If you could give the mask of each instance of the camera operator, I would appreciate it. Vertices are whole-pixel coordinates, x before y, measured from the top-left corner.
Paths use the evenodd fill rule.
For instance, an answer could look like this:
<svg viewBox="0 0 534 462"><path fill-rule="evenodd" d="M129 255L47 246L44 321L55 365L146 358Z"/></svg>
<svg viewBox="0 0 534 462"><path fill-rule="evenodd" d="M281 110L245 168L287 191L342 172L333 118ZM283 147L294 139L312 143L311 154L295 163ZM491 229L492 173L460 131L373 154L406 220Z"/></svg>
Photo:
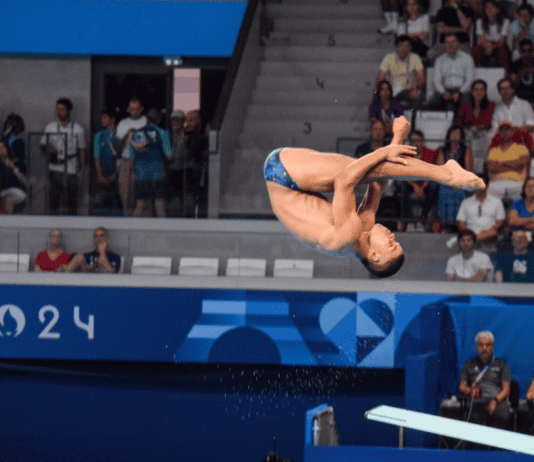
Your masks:
<svg viewBox="0 0 534 462"><path fill-rule="evenodd" d="M15 206L26 200L26 188L28 184L26 176L25 151L25 144L19 136L25 129L23 118L13 113L8 115L3 126L4 129L0 141L0 197L3 202L3 206L5 213L10 214L14 213Z"/></svg>

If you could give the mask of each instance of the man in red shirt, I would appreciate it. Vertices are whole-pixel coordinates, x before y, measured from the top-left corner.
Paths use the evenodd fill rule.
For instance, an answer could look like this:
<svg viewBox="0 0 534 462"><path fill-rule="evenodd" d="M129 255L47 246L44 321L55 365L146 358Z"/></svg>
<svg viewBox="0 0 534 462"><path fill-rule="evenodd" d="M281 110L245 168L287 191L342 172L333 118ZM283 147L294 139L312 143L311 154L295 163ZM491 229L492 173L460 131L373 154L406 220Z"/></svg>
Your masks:
<svg viewBox="0 0 534 462"><path fill-rule="evenodd" d="M426 220L438 193L438 184L430 181L409 181L404 183L403 194L403 212L402 217L411 219L415 218L412 208L412 199L418 199L423 201L421 216L422 221L415 226L415 222L411 220L406 229L408 231L416 230L422 232L426 230ZM433 150L424 145L424 134L419 130L413 130L409 136L410 144L418 149L414 157L425 162L432 164L437 164L438 155L438 151Z"/></svg>

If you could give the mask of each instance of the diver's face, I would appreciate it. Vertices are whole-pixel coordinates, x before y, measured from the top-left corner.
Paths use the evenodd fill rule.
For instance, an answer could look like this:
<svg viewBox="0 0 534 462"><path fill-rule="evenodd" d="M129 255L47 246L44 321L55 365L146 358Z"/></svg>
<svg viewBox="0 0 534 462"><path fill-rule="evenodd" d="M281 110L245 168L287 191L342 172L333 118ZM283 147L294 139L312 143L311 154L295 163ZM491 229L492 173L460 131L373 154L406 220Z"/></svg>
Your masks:
<svg viewBox="0 0 534 462"><path fill-rule="evenodd" d="M388 229L382 225L376 223L371 230L369 240L370 254L376 254L382 263L383 263L399 256L403 253L402 247L400 245L395 239L395 235ZM370 259L374 261L376 259L372 258Z"/></svg>
<svg viewBox="0 0 534 462"><path fill-rule="evenodd" d="M484 363L488 362L491 358L493 354L494 345L492 340L489 338L483 337L478 339L475 345L479 357Z"/></svg>

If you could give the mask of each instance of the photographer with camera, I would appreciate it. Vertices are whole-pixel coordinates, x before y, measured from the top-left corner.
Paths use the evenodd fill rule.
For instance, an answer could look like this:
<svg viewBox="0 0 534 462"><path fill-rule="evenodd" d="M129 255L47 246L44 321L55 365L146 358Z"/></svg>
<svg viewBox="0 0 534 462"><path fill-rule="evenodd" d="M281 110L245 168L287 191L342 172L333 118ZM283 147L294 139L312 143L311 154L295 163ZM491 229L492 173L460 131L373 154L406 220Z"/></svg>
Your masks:
<svg viewBox="0 0 534 462"><path fill-rule="evenodd" d="M86 144L84 128L79 124L71 120L71 113L74 106L69 98L59 98L56 103L57 120L48 124L44 131L45 135L41 139L41 151L48 154L49 168L49 212L54 215L63 213L61 206L63 202L67 215L76 215L79 184L83 177L84 168L86 163Z"/></svg>
<svg viewBox="0 0 534 462"><path fill-rule="evenodd" d="M0 140L0 198L2 199L4 212L8 214L13 214L16 205L20 204L26 200L26 189L28 182L26 176L25 151L25 143L19 136L25 129L24 120L18 115L13 113L8 115L4 123L2 136Z"/></svg>

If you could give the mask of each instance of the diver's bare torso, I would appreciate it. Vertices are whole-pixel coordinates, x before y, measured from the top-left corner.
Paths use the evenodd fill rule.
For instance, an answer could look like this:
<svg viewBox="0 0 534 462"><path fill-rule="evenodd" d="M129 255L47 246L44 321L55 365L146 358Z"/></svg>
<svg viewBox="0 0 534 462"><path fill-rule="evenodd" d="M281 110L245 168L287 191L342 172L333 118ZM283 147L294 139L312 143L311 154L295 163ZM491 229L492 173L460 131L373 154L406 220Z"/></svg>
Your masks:
<svg viewBox="0 0 534 462"><path fill-rule="evenodd" d="M334 256L348 256L357 257L354 248L354 240L343 243L336 242L336 233L331 202L326 199L321 192L333 192L335 176L354 160L343 155L333 154L325 154L303 149L288 148L281 151L280 158L289 175L293 178L301 191L296 191L267 180L267 186L274 212L279 219L293 234L315 250ZM355 240L361 233L361 227L353 231ZM328 162L325 162L324 156L328 156ZM305 150L305 156L302 155Z"/></svg>

